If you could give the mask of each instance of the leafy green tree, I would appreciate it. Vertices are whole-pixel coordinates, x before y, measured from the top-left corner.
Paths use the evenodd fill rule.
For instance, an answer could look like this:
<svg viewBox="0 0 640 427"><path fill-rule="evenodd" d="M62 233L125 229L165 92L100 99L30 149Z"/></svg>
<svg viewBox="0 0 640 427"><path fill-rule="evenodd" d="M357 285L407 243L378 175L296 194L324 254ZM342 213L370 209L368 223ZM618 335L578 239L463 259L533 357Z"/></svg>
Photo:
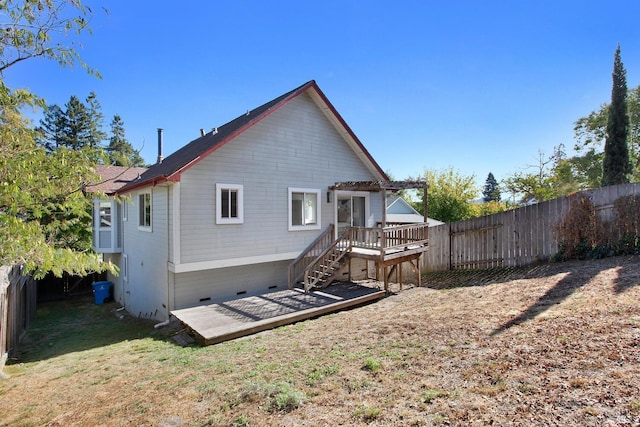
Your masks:
<svg viewBox="0 0 640 427"><path fill-rule="evenodd" d="M604 151L602 183L603 186L621 184L629 182L628 176L631 172L631 166L627 143L627 139L629 128L629 120L626 101L627 94L626 75L626 71L621 60L620 49L619 44L614 57L614 64L612 76L613 82L611 100L607 124L607 134Z"/></svg>
<svg viewBox="0 0 640 427"><path fill-rule="evenodd" d="M478 193L478 190L475 185L475 175L465 176L461 174L450 166L448 169L440 170L425 170L425 178L429 186L427 197L427 216L445 222L452 222L460 220L468 219L474 216L474 211L471 203ZM418 200L422 200L422 190L418 190ZM417 210L423 211L423 206Z"/></svg>
<svg viewBox="0 0 640 427"><path fill-rule="evenodd" d="M580 154L574 157L581 166L583 171L588 170L599 174L596 179L589 172L588 184L585 180L586 188L594 188L599 186L602 178L602 171L603 149L607 134L607 124L610 105L604 104L596 111L591 112L588 116L578 119L574 125L574 137L576 141L574 148ZM629 119L628 146L632 169L631 179L635 182L640 182L640 86L628 90L627 101L627 112ZM587 164L593 162L592 166Z"/></svg>
<svg viewBox="0 0 640 427"><path fill-rule="evenodd" d="M471 206L472 212L472 217L480 217L490 215L501 212L505 211L510 208L507 203L500 201L490 201L488 202L472 204Z"/></svg>
<svg viewBox="0 0 640 427"><path fill-rule="evenodd" d="M540 150L538 154L538 164L526 167L532 172L518 171L503 181L504 187L508 192L512 194L515 203L522 204L545 201L562 195L558 181L558 177L556 172L563 163L565 157L562 145L554 148L554 154L548 157ZM519 196L519 200L514 199Z"/></svg>
<svg viewBox="0 0 640 427"><path fill-rule="evenodd" d="M110 125L111 127L111 135L107 149L109 160L109 164L120 166L139 167L144 166L144 160L140 155L126 139L125 134L124 123L119 115L115 115Z"/></svg>
<svg viewBox="0 0 640 427"><path fill-rule="evenodd" d="M64 272L75 274L85 274L90 271L117 270L114 266L102 262L96 254L88 250L85 244L74 240L77 233L69 230L78 227L82 228L87 215L87 199L83 193L86 184L96 180L92 164L87 160L86 153L61 147L51 151L36 143L36 132L23 114L24 109L44 108L45 102L26 90L12 90L4 83L4 74L12 67L28 59L40 57L57 60L63 67L79 63L84 66L77 53L62 42L69 32L78 34L88 30L87 22L90 12L76 0L42 0L20 1L6 0L0 3L0 15L9 21L0 23L0 263L4 265L22 264L38 278L50 271L59 276Z"/></svg>
<svg viewBox="0 0 640 427"><path fill-rule="evenodd" d="M483 195L483 200L486 204L486 202L495 201L500 202L501 196L499 185L493 174L490 171L484 184Z"/></svg>
<svg viewBox="0 0 640 427"><path fill-rule="evenodd" d="M92 11L84 6L80 0L5 0L0 3L0 14L4 18L0 25L0 75L10 68L26 60L37 58L43 58L56 61L62 66L72 66L77 63L90 73L99 76L99 74L85 63L73 47L73 41L69 39L73 36L79 36L85 33L92 33L88 23L93 15ZM62 43L66 39L69 43Z"/></svg>

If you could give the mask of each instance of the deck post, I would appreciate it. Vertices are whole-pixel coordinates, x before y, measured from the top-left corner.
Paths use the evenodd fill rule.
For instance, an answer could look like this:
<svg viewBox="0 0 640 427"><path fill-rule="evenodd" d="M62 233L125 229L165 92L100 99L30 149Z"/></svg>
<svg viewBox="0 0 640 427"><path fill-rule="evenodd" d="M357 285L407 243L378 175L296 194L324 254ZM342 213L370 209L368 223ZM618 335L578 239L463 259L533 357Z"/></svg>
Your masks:
<svg viewBox="0 0 640 427"><path fill-rule="evenodd" d="M427 192L427 188L424 188L423 191L423 213L424 223L428 223L428 209Z"/></svg>
<svg viewBox="0 0 640 427"><path fill-rule="evenodd" d="M387 194L386 189L382 188L382 192L381 190L382 196L382 227L383 229L387 226L386 216L387 198Z"/></svg>

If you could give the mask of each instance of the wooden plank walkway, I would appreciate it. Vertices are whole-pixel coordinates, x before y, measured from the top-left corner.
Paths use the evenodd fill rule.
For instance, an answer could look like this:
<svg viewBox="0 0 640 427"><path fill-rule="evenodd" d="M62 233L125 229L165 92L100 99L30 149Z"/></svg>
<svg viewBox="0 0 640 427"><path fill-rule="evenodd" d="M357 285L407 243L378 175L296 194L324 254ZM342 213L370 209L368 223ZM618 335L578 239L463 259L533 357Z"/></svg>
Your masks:
<svg viewBox="0 0 640 427"><path fill-rule="evenodd" d="M297 288L243 298L230 301L172 311L171 313L191 330L200 344L209 345L237 338L280 326L319 316L376 300L386 296L385 290L352 283L343 282L334 284L323 290L307 293Z"/></svg>

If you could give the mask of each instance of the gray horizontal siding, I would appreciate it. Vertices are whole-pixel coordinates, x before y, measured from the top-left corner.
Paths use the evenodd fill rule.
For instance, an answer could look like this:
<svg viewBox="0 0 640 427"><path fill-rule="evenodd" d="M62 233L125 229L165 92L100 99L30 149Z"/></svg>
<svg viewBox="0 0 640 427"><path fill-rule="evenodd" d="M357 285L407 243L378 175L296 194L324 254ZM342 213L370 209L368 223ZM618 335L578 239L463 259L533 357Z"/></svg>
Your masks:
<svg viewBox="0 0 640 427"><path fill-rule="evenodd" d="M326 202L326 190L337 181L370 180L375 178L338 133L310 97L303 95L295 99L184 173L181 182L181 263L294 252L303 249L318 235L320 231L288 231L288 187L321 189L321 224L323 229L333 222L333 205ZM244 185L244 224L215 225L215 183L240 184ZM372 212L377 213L379 209L374 207L377 197L372 196Z"/></svg>
<svg viewBox="0 0 640 427"><path fill-rule="evenodd" d="M287 270L288 262L275 262L239 267L175 274L175 285L174 289L175 309L178 309L220 302L250 295L262 294L287 288ZM238 292L246 292L239 296Z"/></svg>
<svg viewBox="0 0 640 427"><path fill-rule="evenodd" d="M128 207L128 216L127 221L123 223L124 231L123 254L128 255L129 271L128 281L118 280L117 294L116 299L122 304L133 314L137 316L162 320L166 318L167 310L163 305L167 305L167 288L168 272L167 268L168 252L168 213L167 204L169 199L167 186L158 186L130 194L132 203ZM138 230L139 218L138 193L152 191L152 232Z"/></svg>

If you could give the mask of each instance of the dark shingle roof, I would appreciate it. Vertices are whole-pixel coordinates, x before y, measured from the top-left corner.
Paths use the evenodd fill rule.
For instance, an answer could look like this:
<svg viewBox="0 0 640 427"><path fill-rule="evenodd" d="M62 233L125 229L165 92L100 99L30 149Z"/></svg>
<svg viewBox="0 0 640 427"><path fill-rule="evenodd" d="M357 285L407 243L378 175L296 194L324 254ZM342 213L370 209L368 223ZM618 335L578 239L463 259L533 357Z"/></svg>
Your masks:
<svg viewBox="0 0 640 427"><path fill-rule="evenodd" d="M100 191L106 194L112 194L124 186L137 179L147 170L146 168L134 167L129 167L106 165L95 165L95 173L102 179L98 183L87 185L87 192L96 192Z"/></svg>
<svg viewBox="0 0 640 427"><path fill-rule="evenodd" d="M217 128L217 132L213 131L190 142L166 158L160 163L152 166L135 181L121 188L118 192L126 192L139 187L165 181L179 181L181 173L204 157L222 146L227 142L283 105L288 101L311 88L315 88L322 98L326 102L342 124L353 137L362 150L382 176L386 176L328 101L317 86L316 81L312 80L248 112Z"/></svg>

